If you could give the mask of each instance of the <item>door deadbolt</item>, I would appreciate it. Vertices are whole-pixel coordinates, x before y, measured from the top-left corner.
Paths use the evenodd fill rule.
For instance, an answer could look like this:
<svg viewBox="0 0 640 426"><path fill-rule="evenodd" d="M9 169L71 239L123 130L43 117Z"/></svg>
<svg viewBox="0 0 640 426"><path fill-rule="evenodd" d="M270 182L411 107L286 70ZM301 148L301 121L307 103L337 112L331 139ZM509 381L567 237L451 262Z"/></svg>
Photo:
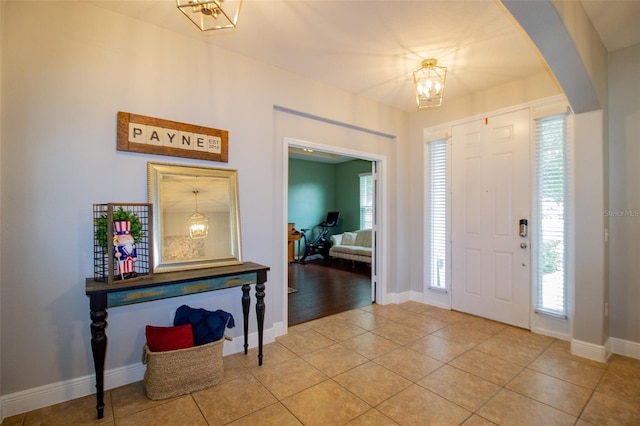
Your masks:
<svg viewBox="0 0 640 426"><path fill-rule="evenodd" d="M520 248L525 249L528 247L527 243L523 242L521 243L520 244Z"/></svg>

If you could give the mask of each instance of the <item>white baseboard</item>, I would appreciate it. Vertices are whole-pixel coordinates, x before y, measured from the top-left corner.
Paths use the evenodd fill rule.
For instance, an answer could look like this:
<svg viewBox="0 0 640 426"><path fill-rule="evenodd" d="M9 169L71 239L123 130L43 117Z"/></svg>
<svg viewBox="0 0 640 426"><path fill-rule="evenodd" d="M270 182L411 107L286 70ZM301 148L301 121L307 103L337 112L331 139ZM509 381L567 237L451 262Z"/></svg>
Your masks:
<svg viewBox="0 0 640 426"><path fill-rule="evenodd" d="M409 292L409 300L412 301L421 303L425 303L425 299L423 293L421 292L413 291L413 290Z"/></svg>
<svg viewBox="0 0 640 426"><path fill-rule="evenodd" d="M448 296L444 295L444 297L440 297L436 298L426 296L421 293L416 292L416 297L412 300L432 306L447 310L451 310L451 306L448 302Z"/></svg>
<svg viewBox="0 0 640 426"><path fill-rule="evenodd" d="M396 293L388 293L382 295L382 299L376 301L377 304L382 305L393 304L397 304L398 296Z"/></svg>
<svg viewBox="0 0 640 426"><path fill-rule="evenodd" d="M602 363L606 362L610 354L608 347L608 344L604 345L598 345L573 339L571 341L571 353L575 355L579 356Z"/></svg>
<svg viewBox="0 0 640 426"><path fill-rule="evenodd" d="M275 337L281 336L287 334L288 332L288 327L284 325L286 324L283 322L277 322L279 323L274 323L273 327L274 333L274 339L275 341Z"/></svg>
<svg viewBox="0 0 640 426"><path fill-rule="evenodd" d="M404 292L395 294L397 295L397 303L399 304L407 302L412 300L411 295L412 297L412 292L410 291L406 291Z"/></svg>
<svg viewBox="0 0 640 426"><path fill-rule="evenodd" d="M398 304L406 302L411 300L411 292L407 291L400 293L389 293L385 295L384 301L378 304L384 305L387 304Z"/></svg>
<svg viewBox="0 0 640 426"><path fill-rule="evenodd" d="M225 341L223 348L223 356L239 353L244 351L244 336L233 337L233 340L229 341ZM264 330L263 335L263 345L275 341L274 324L274 327ZM248 338L248 344L249 348L257 347L258 343L258 336L257 331L253 333L249 333Z"/></svg>
<svg viewBox="0 0 640 426"><path fill-rule="evenodd" d="M541 327L531 327L531 332L551 337L561 340L567 341L571 341L570 336L569 336L565 333L550 329Z"/></svg>
<svg viewBox="0 0 640 426"><path fill-rule="evenodd" d="M4 418L82 397L95 393L95 374L85 376L21 391L6 395L0 396L0 412L2 416L0 423ZM143 364L139 363L104 371L105 391L139 381L143 379L146 368ZM236 337L231 341L226 341L223 348L223 355L227 355L244 352L244 337ZM275 339L274 328L264 329L263 344L272 343ZM258 336L257 332L249 334L248 338L249 348L256 347L258 342Z"/></svg>
<svg viewBox="0 0 640 426"><path fill-rule="evenodd" d="M86 396L95 393L95 374L25 390L11 394L2 396L2 416L8 417L41 408ZM141 364L135 364L106 371L104 376L105 382L105 390L114 388L142 380L145 372L145 366Z"/></svg>
<svg viewBox="0 0 640 426"><path fill-rule="evenodd" d="M640 343L634 342L612 337L608 340L610 341L611 352L616 354L621 355L640 360Z"/></svg>

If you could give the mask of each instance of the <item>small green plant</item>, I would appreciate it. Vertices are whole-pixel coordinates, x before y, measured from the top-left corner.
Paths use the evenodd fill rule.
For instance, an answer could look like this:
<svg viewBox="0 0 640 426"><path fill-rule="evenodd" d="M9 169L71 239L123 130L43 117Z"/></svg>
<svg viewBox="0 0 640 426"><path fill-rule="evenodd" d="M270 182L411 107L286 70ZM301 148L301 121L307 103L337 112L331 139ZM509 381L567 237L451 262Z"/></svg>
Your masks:
<svg viewBox="0 0 640 426"><path fill-rule="evenodd" d="M130 222L130 232L134 240L134 243L138 243L142 237L142 224L139 218L134 212L124 210L120 205L113 213L113 222L122 221L126 221ZM111 245L108 239L108 218L106 213L95 220L96 229L95 232L95 236L99 246L106 251Z"/></svg>
<svg viewBox="0 0 640 426"><path fill-rule="evenodd" d="M558 258L558 249L559 241L550 240L546 240L542 242L542 247L541 268L544 274L548 274L555 273L558 268L557 264L559 259Z"/></svg>

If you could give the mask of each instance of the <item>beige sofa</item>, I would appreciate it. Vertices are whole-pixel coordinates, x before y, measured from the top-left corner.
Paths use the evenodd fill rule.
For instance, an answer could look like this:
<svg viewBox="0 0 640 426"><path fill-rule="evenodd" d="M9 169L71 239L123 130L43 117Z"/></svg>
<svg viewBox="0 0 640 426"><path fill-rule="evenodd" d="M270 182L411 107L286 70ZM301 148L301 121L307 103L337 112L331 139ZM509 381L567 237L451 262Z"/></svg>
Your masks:
<svg viewBox="0 0 640 426"><path fill-rule="evenodd" d="M372 233L371 229L365 229L331 236L332 245L329 251L330 258L339 258L347 260L369 263L370 265L372 256Z"/></svg>

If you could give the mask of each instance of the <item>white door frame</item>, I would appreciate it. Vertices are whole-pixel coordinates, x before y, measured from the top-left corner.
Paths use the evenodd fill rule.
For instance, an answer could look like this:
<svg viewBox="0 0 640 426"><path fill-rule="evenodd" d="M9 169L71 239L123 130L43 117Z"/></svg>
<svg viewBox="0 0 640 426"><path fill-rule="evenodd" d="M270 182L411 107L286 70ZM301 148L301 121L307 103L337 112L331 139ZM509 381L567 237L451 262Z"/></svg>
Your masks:
<svg viewBox="0 0 640 426"><path fill-rule="evenodd" d="M376 163L377 167L378 189L375 202L376 212L376 223L374 227L377 242L373 248L371 282L375 292L375 302L381 304L386 304L387 285L386 274L388 262L388 244L387 226L388 210L387 187L387 157L382 155L313 142L284 136L282 154L283 210L284 214L282 218L281 229L286 231L287 227L288 195L288 178L289 174L288 163L288 147L303 148L362 159ZM285 330L288 326L288 293L283 290L283 303ZM283 271L287 271L287 243L283 237L281 248L283 267Z"/></svg>
<svg viewBox="0 0 640 426"><path fill-rule="evenodd" d="M529 329L531 325L531 266L530 235L518 235L518 220L523 219L531 220L531 171L530 164L531 116L529 107L510 112L464 123L452 129L452 186L451 209L452 305L454 309ZM472 223L466 221L471 217Z"/></svg>
<svg viewBox="0 0 640 426"><path fill-rule="evenodd" d="M560 103L566 106L566 98L562 95L555 95L547 98L482 113L423 129L423 146L426 151L427 144L431 141L450 137L452 128L457 125L466 123L478 119L507 113L526 108L530 108L535 116L536 110L541 110ZM540 318L532 305L530 311L530 323L532 331L561 338L571 338L571 319L560 321L550 317ZM425 263L423 269L423 302L451 310L451 292L449 287L447 291L433 290L429 288L428 265ZM534 287L533 276L530 278L530 288L533 293ZM530 148L534 147L534 137L532 133ZM533 170L534 155L531 155L531 170ZM535 221L533 208L530 220ZM571 265L571 274L573 274L575 266ZM423 263L427 261L426 256L423 256ZM573 213L571 220L575 219L575 213ZM570 294L575 290L569 289Z"/></svg>

